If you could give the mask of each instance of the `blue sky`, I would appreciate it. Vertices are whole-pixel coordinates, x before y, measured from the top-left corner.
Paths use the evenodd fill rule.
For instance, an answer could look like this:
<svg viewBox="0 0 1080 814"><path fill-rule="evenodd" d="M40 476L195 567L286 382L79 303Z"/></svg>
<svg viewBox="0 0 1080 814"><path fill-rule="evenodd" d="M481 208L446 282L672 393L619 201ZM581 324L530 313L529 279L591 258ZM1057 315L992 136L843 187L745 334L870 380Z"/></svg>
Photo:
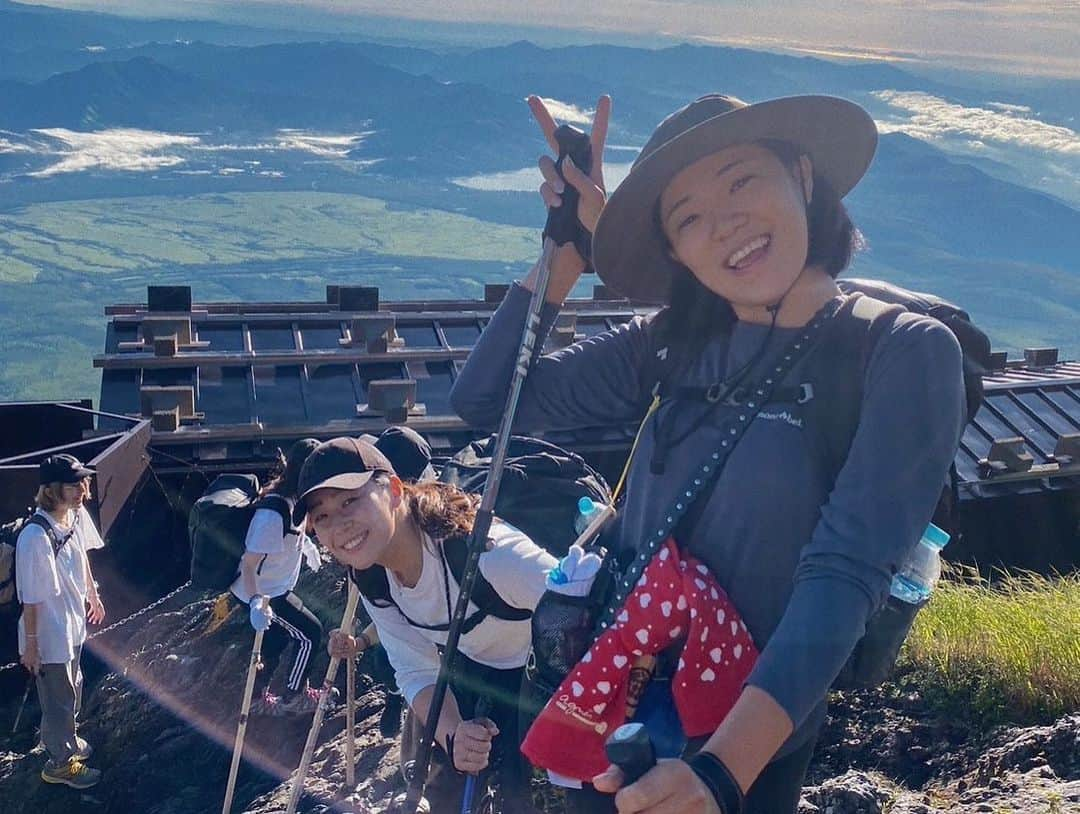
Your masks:
<svg viewBox="0 0 1080 814"><path fill-rule="evenodd" d="M205 0L45 0L50 5L150 16L217 18L254 25L332 21L335 15L349 28L355 14L457 23L475 22L591 30L601 34L660 35L711 42L839 56L937 63L1020 74L1080 77L1080 0L771 0L591 0L588 4L575 0L441 0Z"/></svg>

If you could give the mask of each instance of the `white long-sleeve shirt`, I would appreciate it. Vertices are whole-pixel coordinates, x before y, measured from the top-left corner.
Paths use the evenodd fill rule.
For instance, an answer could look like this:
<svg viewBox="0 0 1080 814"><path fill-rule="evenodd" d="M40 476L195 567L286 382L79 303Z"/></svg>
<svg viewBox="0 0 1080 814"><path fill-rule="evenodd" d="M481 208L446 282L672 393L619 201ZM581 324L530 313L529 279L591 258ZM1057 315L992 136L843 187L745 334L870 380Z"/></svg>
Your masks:
<svg viewBox="0 0 1080 814"><path fill-rule="evenodd" d="M443 565L434 541L424 533L422 541L423 558L420 577L413 588L403 587L388 569L387 576L391 598L400 607L379 607L363 600L393 667L399 687L410 705L420 690L435 683L439 666L439 654L436 646L446 643L446 631L432 631L410 625L401 612L422 625L446 625L461 592L452 572L446 571L449 584L449 608L445 586ZM556 559L534 543L518 529L497 520L491 526L492 546L479 557L480 572L508 605L533 610L544 591L546 574L558 563ZM527 658L531 636L530 620L508 621L490 615L459 639L459 650L470 659L498 669L510 669L523 666ZM478 610L475 604L469 603L469 616Z"/></svg>

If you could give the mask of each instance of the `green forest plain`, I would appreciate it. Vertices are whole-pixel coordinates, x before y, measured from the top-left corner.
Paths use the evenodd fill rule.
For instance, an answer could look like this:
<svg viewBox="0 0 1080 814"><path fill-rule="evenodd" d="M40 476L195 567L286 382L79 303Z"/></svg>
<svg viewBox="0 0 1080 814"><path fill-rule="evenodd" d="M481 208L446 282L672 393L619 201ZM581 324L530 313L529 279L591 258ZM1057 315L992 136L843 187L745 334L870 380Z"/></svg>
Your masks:
<svg viewBox="0 0 1080 814"><path fill-rule="evenodd" d="M0 401L97 397L101 379L91 360L104 349L106 305L145 301L147 284L190 284L196 301L272 301L323 300L326 284L378 285L383 300L481 298L484 284L518 279L539 254L540 230L535 196L527 193L474 193L452 187L371 178L371 194L293 190L95 198L30 204L0 212L0 345L5 351L0 371ZM885 203L868 199L858 207L869 247L857 256L848 276L879 278L946 297L968 309L998 349L1008 349L1015 359L1025 347L1057 345L1067 359L1077 353L1076 303L1080 303L1080 275L1041 264L965 255L926 241L900 241L882 213L889 210ZM574 294L587 297L596 278L586 277Z"/></svg>
<svg viewBox="0 0 1080 814"><path fill-rule="evenodd" d="M5 362L0 371L0 400L97 397L100 377L90 362L104 348L105 305L144 301L147 284L191 284L196 301L274 301L323 299L326 284L379 285L383 299L482 298L484 283L510 281L535 259L540 241L537 229L482 221L468 215L347 194L314 192L266 192L98 199L29 205L0 215L0 336Z"/></svg>

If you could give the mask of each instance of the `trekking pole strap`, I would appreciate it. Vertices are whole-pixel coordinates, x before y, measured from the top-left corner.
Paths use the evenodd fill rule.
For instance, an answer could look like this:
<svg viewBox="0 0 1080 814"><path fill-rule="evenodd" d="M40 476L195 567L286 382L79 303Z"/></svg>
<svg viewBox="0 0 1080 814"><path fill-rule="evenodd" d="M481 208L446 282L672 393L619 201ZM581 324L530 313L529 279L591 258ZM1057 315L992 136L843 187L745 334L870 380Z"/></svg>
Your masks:
<svg viewBox="0 0 1080 814"><path fill-rule="evenodd" d="M409 782L403 809L406 814L415 814L425 786L437 727L457 652L457 648L478 572L479 557L485 548L491 525L509 447L515 414L526 377L534 356L543 306L547 291L556 244L551 238L545 238L536 281L522 335L521 345L513 373L506 405L497 431L491 466L469 541L465 569L459 584L459 594L449 628L447 638L412 777Z"/></svg>

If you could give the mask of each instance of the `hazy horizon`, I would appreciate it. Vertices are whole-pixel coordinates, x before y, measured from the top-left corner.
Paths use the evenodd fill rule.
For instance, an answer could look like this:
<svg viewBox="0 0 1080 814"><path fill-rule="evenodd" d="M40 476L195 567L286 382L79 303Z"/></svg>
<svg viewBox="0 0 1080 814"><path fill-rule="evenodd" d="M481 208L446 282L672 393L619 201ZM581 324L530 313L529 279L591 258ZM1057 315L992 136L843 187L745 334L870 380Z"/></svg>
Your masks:
<svg viewBox="0 0 1080 814"><path fill-rule="evenodd" d="M578 5L562 0L551 0L541 16L528 0L415 0L406 8L389 9L379 0L192 0L181 5L165 0L22 0L30 4L160 19L204 19L249 26L357 34L377 16L386 24L416 25L429 29L411 33L445 40L457 28L462 42L495 42L512 38L514 26L547 32L548 41L585 42L628 38L660 42L693 41L813 55L837 59L893 62L915 68L953 68L1039 77L1080 78L1080 0L928 0L916 6L904 0L780 0L768 6L749 7L743 0L596 0L585 17Z"/></svg>

